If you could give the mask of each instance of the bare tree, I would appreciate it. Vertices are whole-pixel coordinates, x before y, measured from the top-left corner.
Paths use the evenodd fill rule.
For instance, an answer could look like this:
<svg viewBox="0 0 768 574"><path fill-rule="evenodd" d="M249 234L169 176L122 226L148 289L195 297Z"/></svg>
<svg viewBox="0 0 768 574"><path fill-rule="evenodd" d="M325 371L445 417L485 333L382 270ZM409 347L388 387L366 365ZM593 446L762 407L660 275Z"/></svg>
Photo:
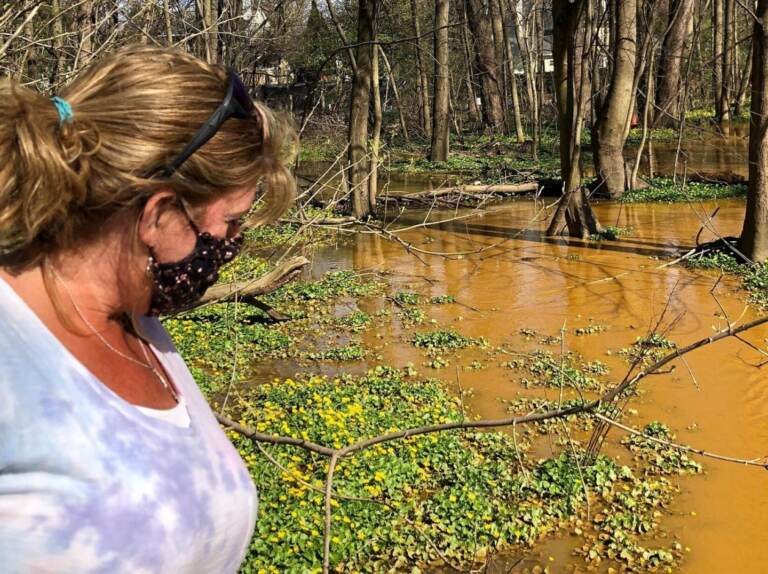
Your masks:
<svg viewBox="0 0 768 574"><path fill-rule="evenodd" d="M684 108L684 104L681 100L682 88L682 69L693 31L694 0L673 0L670 7L669 20L669 25L663 40L661 60L659 65L657 81L658 90L656 96L656 111L654 119L654 125L661 126L670 126L677 125L678 119Z"/></svg>
<svg viewBox="0 0 768 574"><path fill-rule="evenodd" d="M427 136L431 135L432 124L429 97L429 81L428 83L426 64L424 60L421 36L421 32L417 0L410 0L411 11L413 30L415 38L414 43L418 76L419 95L420 107L420 117L422 129Z"/></svg>
<svg viewBox="0 0 768 574"><path fill-rule="evenodd" d="M376 34L376 22L377 0L359 0L358 16L357 46L355 55L356 65L352 87L349 126L348 177L353 193L352 213L356 218L363 219L371 214L375 206L371 205L368 187L370 164L367 148L368 140L368 120L373 70L373 51Z"/></svg>
<svg viewBox="0 0 768 574"><path fill-rule="evenodd" d="M449 20L449 0L435 0L434 60L434 90L433 121L430 161L446 161L448 157L450 113L449 106L450 89L448 28Z"/></svg>
<svg viewBox="0 0 768 574"><path fill-rule="evenodd" d="M741 238L741 251L754 262L763 262L768 260L768 0L758 0L753 29L752 83L749 146L749 183L746 212Z"/></svg>
<svg viewBox="0 0 768 574"><path fill-rule="evenodd" d="M588 42L587 35L590 27L584 21L585 5L590 0L553 0L553 49L555 92L558 114L560 160L564 191L547 231L547 235L559 235L566 229L569 235L582 238L601 231L601 227L591 208L586 191L582 184L581 155L581 134L585 98L589 91L587 58Z"/></svg>
<svg viewBox="0 0 768 574"><path fill-rule="evenodd" d="M503 92L499 79L499 69L495 51L492 29L488 14L488 7L483 0L466 0L467 14L472 33L480 82L483 120L488 131L492 133L499 133L503 131L505 117L502 96Z"/></svg>
<svg viewBox="0 0 768 574"><path fill-rule="evenodd" d="M599 109L593 136L594 157L599 190L613 198L619 197L627 187L627 176L623 150L629 131L634 102L634 83L637 52L637 0L617 0L612 13L615 17L616 39L613 49L613 67L608 92Z"/></svg>

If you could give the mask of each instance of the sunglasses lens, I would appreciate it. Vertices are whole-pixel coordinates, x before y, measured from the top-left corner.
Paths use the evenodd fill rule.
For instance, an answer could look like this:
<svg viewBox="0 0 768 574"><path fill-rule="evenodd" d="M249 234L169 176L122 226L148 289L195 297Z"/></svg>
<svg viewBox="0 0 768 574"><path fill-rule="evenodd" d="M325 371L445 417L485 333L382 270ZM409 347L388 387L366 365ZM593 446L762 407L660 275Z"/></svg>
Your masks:
<svg viewBox="0 0 768 574"><path fill-rule="evenodd" d="M249 94L247 89L240 78L236 75L233 74L233 99L237 102L244 112L248 114L252 112L254 107L253 102Z"/></svg>

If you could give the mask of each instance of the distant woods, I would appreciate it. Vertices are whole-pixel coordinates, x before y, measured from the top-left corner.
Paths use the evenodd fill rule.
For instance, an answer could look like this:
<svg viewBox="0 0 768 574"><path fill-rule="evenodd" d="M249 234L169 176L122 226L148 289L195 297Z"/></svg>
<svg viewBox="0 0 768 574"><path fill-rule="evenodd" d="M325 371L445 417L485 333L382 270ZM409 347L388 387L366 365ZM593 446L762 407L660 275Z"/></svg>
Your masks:
<svg viewBox="0 0 768 574"><path fill-rule="evenodd" d="M726 135L731 122L751 118L750 191L742 244L746 256L757 261L768 258L768 159L765 150L767 73L766 0L289 0L10 0L0 6L0 66L3 74L50 94L103 52L131 42L178 46L210 61L237 69L258 96L292 114L302 135L346 133L345 179L350 200L344 204L350 214L359 219L378 215L377 170L382 149L416 143L426 159L435 162L449 161L451 140L473 132L514 139L535 161L554 135L559 149L563 196L550 222L549 233L585 237L601 228L588 202L595 197L616 197L642 183L638 149L629 154L625 145L631 128L642 130L644 143L659 127L681 131L687 123L705 117ZM585 185L583 164L591 158L595 180Z"/></svg>

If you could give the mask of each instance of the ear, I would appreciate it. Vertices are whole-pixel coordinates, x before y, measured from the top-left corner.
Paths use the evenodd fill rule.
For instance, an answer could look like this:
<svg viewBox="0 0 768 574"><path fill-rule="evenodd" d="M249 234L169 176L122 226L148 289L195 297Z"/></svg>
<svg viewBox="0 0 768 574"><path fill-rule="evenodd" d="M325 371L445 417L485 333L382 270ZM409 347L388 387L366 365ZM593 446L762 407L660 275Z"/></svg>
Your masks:
<svg viewBox="0 0 768 574"><path fill-rule="evenodd" d="M149 197L145 204L143 209L140 214L137 229L137 234L140 241L150 249L156 246L163 231L164 227L168 222L168 216L174 208L173 205L177 197L176 193L170 190L162 190Z"/></svg>

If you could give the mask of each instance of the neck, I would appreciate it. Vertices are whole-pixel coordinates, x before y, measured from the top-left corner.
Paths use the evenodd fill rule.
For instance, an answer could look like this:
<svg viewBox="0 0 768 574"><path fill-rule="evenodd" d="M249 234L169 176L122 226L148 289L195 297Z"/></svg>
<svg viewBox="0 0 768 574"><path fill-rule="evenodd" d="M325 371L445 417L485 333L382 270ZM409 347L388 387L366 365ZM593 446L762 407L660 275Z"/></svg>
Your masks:
<svg viewBox="0 0 768 574"><path fill-rule="evenodd" d="M79 249L75 252L63 253L52 259L49 264L53 280L49 286L54 291L53 295L68 306L72 306L90 322L97 326L122 318L133 313L141 313L146 311L146 304L142 305L144 297L135 297L146 289L141 280L141 274L137 277L135 262L129 263L134 258L130 255L116 258L114 254L120 252L117 248L106 241Z"/></svg>

